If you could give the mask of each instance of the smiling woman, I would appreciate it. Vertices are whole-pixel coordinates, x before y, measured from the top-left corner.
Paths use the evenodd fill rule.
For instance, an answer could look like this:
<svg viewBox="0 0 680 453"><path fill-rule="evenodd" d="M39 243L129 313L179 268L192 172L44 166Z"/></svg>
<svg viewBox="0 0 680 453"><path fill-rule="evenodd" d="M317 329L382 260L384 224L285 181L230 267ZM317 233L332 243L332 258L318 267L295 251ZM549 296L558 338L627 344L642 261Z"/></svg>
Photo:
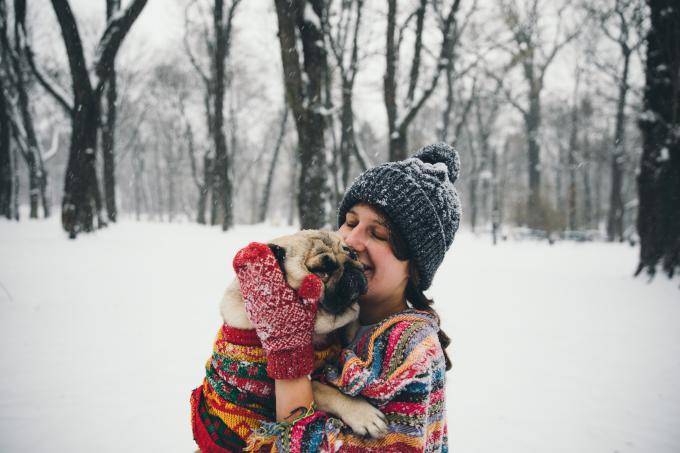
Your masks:
<svg viewBox="0 0 680 453"><path fill-rule="evenodd" d="M275 381L277 423L267 423L250 438L249 449L257 452L273 443L274 451L448 451L447 429L445 413L445 373L451 365L444 351L450 340L439 328L439 318L425 294L457 231L461 214L459 198L453 185L458 176L460 164L457 152L444 143L421 148L412 158L375 167L360 175L345 194L338 211L339 234L356 252L368 282L368 291L359 298L360 312L358 329L346 331L346 345L338 357L331 359L321 371L317 371L314 392L307 376L290 376ZM335 393L364 398L379 409L380 413L356 413L354 429L327 414L334 411L334 398L312 401L321 385L325 394ZM256 273L245 279L239 277L242 285L256 285L267 277ZM245 302L255 308L268 302L254 299ZM299 328L297 335L305 335Z"/></svg>
<svg viewBox="0 0 680 453"><path fill-rule="evenodd" d="M395 255L389 239L394 236L382 215L374 208L364 203L353 206L348 212L345 221L341 226L338 232L348 245L354 248L365 267L365 273L368 283L368 292L360 298L360 322L364 325L372 324L392 314L400 312L407 308L404 296L409 274L409 263L405 260L399 260Z"/></svg>

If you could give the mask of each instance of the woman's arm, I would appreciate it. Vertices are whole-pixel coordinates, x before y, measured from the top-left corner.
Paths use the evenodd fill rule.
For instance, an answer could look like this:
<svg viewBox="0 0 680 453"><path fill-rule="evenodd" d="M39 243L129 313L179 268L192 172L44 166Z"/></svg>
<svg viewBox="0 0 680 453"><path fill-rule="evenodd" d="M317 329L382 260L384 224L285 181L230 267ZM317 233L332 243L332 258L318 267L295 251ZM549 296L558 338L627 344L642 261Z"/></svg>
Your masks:
<svg viewBox="0 0 680 453"><path fill-rule="evenodd" d="M334 452L341 448L367 452L397 451L404 452L420 452L429 447L437 450L446 443L446 430L443 412L443 396L444 358L436 339L436 330L427 326L421 319L405 316L397 324L391 323L389 329L378 329L369 343L369 356L358 357L347 349L339 364L341 368L335 376L326 376L331 384L338 383L342 393L368 397L386 416L388 424L388 435L380 438L370 438L354 432L340 421L321 410L311 411L301 415L299 410L288 420L275 423L266 423L262 430L251 438L250 444L255 452L260 446L273 443L277 452L299 451L304 452L319 451ZM297 391L295 385L306 389L307 383L299 383L287 388L276 381L277 413L279 412L279 395L290 399L288 409L300 407L303 401L311 401L313 396L306 400L283 393Z"/></svg>
<svg viewBox="0 0 680 453"><path fill-rule="evenodd" d="M313 402L313 395L311 382L308 376L303 376L293 379L275 379L275 386L276 410L276 418L277 422L284 421L289 421L297 415L299 415L298 409L302 408L306 411L310 407Z"/></svg>

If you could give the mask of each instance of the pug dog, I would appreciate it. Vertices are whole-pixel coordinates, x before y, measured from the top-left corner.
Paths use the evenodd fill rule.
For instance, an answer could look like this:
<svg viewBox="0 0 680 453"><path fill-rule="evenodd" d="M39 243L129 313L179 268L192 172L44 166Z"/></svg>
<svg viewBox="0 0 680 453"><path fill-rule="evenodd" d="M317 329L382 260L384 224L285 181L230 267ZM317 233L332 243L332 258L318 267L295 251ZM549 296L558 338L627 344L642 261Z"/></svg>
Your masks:
<svg viewBox="0 0 680 453"><path fill-rule="evenodd" d="M326 335L345 326L345 338L352 338L358 326L357 318L359 313L358 298L367 291L367 282L363 272L363 267L354 251L344 243L339 235L330 231L314 230L303 230L294 234L275 239L267 243L275 255L289 286L297 291L305 277L311 273L316 275L322 280L324 289L317 311L314 328L314 344L324 344ZM318 408L339 418L357 434L374 437L384 436L388 430L384 414L361 397L352 397L344 394L332 387L318 382L312 382L314 399ZM226 290L220 306L221 315L227 325L241 329L253 329L252 325L248 319L240 291L238 279L235 278Z"/></svg>

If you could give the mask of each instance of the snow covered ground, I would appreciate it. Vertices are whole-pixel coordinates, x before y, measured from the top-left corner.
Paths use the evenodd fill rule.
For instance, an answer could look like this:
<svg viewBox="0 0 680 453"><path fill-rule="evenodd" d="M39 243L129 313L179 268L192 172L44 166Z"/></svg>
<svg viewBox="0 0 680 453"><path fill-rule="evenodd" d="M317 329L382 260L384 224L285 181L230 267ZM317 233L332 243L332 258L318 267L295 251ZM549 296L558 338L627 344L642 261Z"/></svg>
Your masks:
<svg viewBox="0 0 680 453"><path fill-rule="evenodd" d="M69 242L55 218L47 221L0 222L0 452L193 452L194 446L189 425L189 392L202 381L203 366L220 323L218 304L225 286L234 276L229 264L237 248L252 240L264 240L292 231L271 226L237 227L226 235L217 229L188 224L160 224L123 221L111 228ZM453 343L449 350L455 367L448 375L448 422L453 453L575 453L634 452L677 453L680 449L680 289L662 276L649 284L645 278L631 278L637 261L637 248L618 244L534 243L503 243L493 248L488 237L477 237L464 231L459 234L430 291Z"/></svg>

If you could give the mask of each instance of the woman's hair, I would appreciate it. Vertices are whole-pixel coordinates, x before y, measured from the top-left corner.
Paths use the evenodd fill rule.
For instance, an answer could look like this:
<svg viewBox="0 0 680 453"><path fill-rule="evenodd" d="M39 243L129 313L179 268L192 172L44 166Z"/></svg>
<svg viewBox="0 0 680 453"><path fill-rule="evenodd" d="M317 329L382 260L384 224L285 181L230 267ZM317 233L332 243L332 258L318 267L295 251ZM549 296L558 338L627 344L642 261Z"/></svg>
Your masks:
<svg viewBox="0 0 680 453"><path fill-rule="evenodd" d="M420 289L420 277L417 269L412 260L409 260L409 249L407 244L396 230L388 217L378 207L370 206L374 209L382 216L389 230L388 241L393 253L398 260L403 261L409 261L409 275L405 292L406 300L416 309L426 311L435 316L438 325L440 325L440 318L433 306L434 301L426 296ZM445 349L450 345L451 341L449 337L440 327L438 333L438 337L444 354L446 370L450 370L452 366L450 359Z"/></svg>

